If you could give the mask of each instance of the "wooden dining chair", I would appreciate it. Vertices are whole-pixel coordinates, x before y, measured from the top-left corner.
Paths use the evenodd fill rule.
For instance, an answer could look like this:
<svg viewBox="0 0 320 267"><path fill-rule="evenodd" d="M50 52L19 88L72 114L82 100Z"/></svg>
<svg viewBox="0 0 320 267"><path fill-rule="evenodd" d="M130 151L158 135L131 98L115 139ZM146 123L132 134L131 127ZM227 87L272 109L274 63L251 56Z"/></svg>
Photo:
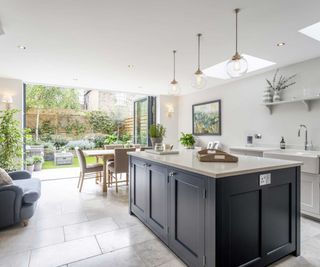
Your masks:
<svg viewBox="0 0 320 267"><path fill-rule="evenodd" d="M109 185L113 185L113 179L115 180L116 190L117 194L118 192L118 183L126 183L127 186L128 184L128 179L129 165L128 161L129 157L127 153L136 150L135 148L116 148L114 154L114 161L109 163L108 164L108 181ZM118 174L121 174L120 179L123 173L124 175L125 173L125 180L118 180Z"/></svg>
<svg viewBox="0 0 320 267"><path fill-rule="evenodd" d="M103 164L98 163L94 164L87 164L86 159L82 150L78 148L75 148L76 152L79 162L80 170L80 174L78 182L78 186L80 193L82 190L83 183L85 178L94 178L98 179L97 178L98 175L100 179L101 181L101 174L103 171ZM93 174L94 172L97 176L94 176L94 177L87 175L86 177L86 174ZM80 185L80 189L79 187Z"/></svg>

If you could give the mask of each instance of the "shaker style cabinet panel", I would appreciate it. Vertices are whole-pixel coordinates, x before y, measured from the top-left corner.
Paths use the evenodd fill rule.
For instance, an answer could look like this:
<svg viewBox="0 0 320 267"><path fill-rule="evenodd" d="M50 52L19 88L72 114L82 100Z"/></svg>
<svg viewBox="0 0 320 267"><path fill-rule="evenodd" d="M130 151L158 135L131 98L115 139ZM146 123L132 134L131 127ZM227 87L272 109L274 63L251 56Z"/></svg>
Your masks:
<svg viewBox="0 0 320 267"><path fill-rule="evenodd" d="M147 200L148 180L146 170L146 163L140 160L133 159L131 162L130 186L131 210L141 219L146 221L147 215L148 202Z"/></svg>
<svg viewBox="0 0 320 267"><path fill-rule="evenodd" d="M148 203L147 222L148 226L164 241L167 242L168 226L168 206L168 178L167 169L163 167L152 164L147 165L148 188L147 192L148 194L147 199Z"/></svg>
<svg viewBox="0 0 320 267"><path fill-rule="evenodd" d="M319 215L320 211L319 207L320 201L320 193L319 195L320 186L319 175L305 173L301 173L301 207L302 211L305 211L313 213Z"/></svg>
<svg viewBox="0 0 320 267"><path fill-rule="evenodd" d="M169 237L169 241L170 245L176 254L181 257L187 262L189 266L202 266L205 254L204 248L205 238L204 228L205 218L205 181L204 177L199 177L181 172L175 171L169 172L171 180L171 195L170 208L171 212L170 216Z"/></svg>

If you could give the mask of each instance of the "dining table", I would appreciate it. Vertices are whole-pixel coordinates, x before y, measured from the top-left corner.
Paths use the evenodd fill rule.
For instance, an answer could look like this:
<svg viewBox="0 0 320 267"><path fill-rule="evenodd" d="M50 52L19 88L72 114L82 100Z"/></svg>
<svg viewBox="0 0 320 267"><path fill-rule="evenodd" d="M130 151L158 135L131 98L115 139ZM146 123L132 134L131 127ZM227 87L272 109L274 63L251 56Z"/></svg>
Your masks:
<svg viewBox="0 0 320 267"><path fill-rule="evenodd" d="M102 186L103 192L107 192L107 164L108 160L113 160L114 158L114 149L110 150L85 150L83 151L85 156L90 157L92 157L101 158L103 162L103 177Z"/></svg>

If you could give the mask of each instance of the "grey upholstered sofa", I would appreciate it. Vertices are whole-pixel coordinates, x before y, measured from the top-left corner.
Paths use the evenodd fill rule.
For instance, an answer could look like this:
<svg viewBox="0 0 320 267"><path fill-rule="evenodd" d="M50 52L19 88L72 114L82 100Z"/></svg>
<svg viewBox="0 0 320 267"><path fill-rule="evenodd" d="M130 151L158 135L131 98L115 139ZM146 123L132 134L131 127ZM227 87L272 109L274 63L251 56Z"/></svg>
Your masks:
<svg viewBox="0 0 320 267"><path fill-rule="evenodd" d="M6 227L18 223L23 223L25 227L29 220L33 215L35 211L37 202L40 197L41 193L41 184L39 179L31 178L31 174L26 171L18 171L9 173L9 174L13 181L13 185L8 185L0 186L0 228Z"/></svg>

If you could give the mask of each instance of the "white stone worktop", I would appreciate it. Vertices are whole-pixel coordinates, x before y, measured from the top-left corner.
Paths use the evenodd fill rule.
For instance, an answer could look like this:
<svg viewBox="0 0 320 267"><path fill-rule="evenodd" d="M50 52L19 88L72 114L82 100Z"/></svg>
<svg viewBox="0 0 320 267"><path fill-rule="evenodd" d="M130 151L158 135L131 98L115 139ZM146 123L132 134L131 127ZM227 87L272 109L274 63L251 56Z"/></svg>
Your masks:
<svg viewBox="0 0 320 267"><path fill-rule="evenodd" d="M229 150L236 150L247 151L260 152L271 151L275 151L279 149L272 147L267 147L251 146L234 146L229 148L231 149Z"/></svg>
<svg viewBox="0 0 320 267"><path fill-rule="evenodd" d="M179 154L171 155L157 155L144 152L128 152L129 155L173 167L215 178L219 178L238 175L250 173L254 173L299 166L302 165L302 162L264 158L248 156L238 156L239 160L237 163L229 163L207 162L200 162L196 156L197 151L193 150L181 150Z"/></svg>

